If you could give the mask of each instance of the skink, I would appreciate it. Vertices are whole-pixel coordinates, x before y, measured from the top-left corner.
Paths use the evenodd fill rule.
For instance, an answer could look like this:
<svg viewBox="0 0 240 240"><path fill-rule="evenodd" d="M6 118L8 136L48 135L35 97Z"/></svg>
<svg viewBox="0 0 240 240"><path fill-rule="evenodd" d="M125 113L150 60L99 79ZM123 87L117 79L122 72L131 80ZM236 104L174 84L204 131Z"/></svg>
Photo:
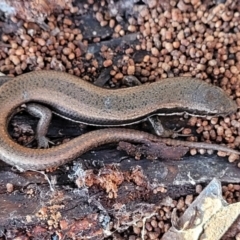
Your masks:
<svg viewBox="0 0 240 240"><path fill-rule="evenodd" d="M15 165L23 169L43 169L58 166L71 160L90 149L103 144L123 140L127 140L137 142L142 142L142 138L162 142L167 141L172 144L200 148L205 148L225 151L239 154L239 152L228 148L217 145L199 143L183 142L171 139L162 139L150 134L133 130L121 129L104 129L83 135L59 146L48 149L31 149L23 147L14 142L9 135L7 129L8 123L15 109L21 105L31 102L40 103L50 107L53 111L62 116L69 119L91 125L104 126L123 126L146 120L150 115L165 115L182 114L186 112L190 114L204 116L213 116L226 115L234 112L238 109L236 103L226 95L223 90L196 79L187 77L171 78L152 83L126 89L111 90L97 87L76 77L66 73L51 71L36 71L21 75L3 83L0 90L0 159L12 165Z"/></svg>

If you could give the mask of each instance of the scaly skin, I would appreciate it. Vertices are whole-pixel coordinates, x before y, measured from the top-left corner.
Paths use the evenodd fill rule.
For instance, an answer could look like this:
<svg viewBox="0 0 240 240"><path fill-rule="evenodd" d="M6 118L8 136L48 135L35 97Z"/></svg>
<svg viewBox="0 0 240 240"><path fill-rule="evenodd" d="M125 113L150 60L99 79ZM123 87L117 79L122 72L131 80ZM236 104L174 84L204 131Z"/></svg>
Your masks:
<svg viewBox="0 0 240 240"><path fill-rule="evenodd" d="M18 76L4 83L0 88L0 106L1 112L0 119L0 123L4 123L14 109L22 104L29 102L36 102L44 104L48 106L57 113L67 118L90 125L105 126L122 126L132 124L144 120L148 117L157 113L161 115L167 115L182 114L185 112L196 115L227 115L236 111L237 107L236 103L228 97L222 89L215 86L210 85L203 81L193 78L186 77L170 78L149 84L145 84L135 87L114 90L101 88L80 79L67 73L51 71L36 71Z"/></svg>
<svg viewBox="0 0 240 240"><path fill-rule="evenodd" d="M102 129L90 132L76 138L75 138L68 142L52 148L46 149L34 149L26 148L14 142L6 134L3 141L0 145L0 151L1 159L7 163L24 170L42 170L51 167L56 167L64 164L76 158L86 152L96 147L106 144L122 141L126 141L138 143L145 143L148 141L159 142L175 146L182 146L194 148L198 148L215 150L233 153L240 155L240 152L220 145L204 143L182 141L166 138L161 138L148 133L136 130L121 128L111 128L107 129Z"/></svg>
<svg viewBox="0 0 240 240"><path fill-rule="evenodd" d="M0 90L0 159L12 165L18 166L23 169L44 169L47 167L53 167L61 165L73 159L87 151L97 146L112 142L124 141L143 142L143 139L147 140L164 142L171 145L180 145L190 147L218 150L239 154L239 152L228 148L217 145L202 143L183 142L171 139L162 139L150 134L138 131L125 129L105 129L94 131L74 139L59 146L48 149L29 149L21 146L14 142L8 134L7 127L10 117L16 108L25 103L32 102L42 103L48 106L55 112L67 118L91 125L106 126L122 126L145 120L148 116L156 114L167 115L181 114L187 112L190 114L215 116L216 115L227 115L237 110L237 105L219 88L196 79L187 77L171 78L165 80L126 89L110 90L97 87L78 78L66 73L51 71L36 71L16 77L2 84Z"/></svg>

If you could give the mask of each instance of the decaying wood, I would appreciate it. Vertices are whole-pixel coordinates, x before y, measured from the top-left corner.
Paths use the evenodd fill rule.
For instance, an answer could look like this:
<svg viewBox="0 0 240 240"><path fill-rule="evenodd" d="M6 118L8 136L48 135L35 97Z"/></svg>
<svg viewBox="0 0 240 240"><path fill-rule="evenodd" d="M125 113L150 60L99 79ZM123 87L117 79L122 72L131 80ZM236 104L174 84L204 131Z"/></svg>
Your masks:
<svg viewBox="0 0 240 240"><path fill-rule="evenodd" d="M55 226L65 230L68 236L76 234L80 231L83 237L89 234L99 237L103 236L105 227L109 224L110 215L119 217L126 222L126 213L138 211L140 205L145 205L153 211L154 207L166 197L177 198L184 195L195 193L195 185L199 183L206 184L214 177L225 183L239 183L239 169L233 164L228 162L225 158L220 158L215 155L206 155L186 156L177 161L155 160L140 159L136 160L125 153L116 149L117 145L110 145L94 150L83 155L76 160L59 168L54 171L45 173L31 171L20 173L12 167L2 162L0 166L0 189L1 193L0 202L0 230L9 229L21 228L30 229L37 234L49 234ZM67 127L62 130L61 126L66 126L65 120L55 117L49 132L50 138L75 136L87 131L77 124L68 122ZM24 114L13 119L14 126L28 125L35 126L37 121L32 118L27 119ZM13 191L7 192L10 183L13 187ZM123 213L120 217L119 212ZM86 227L90 224L90 228Z"/></svg>
<svg viewBox="0 0 240 240"><path fill-rule="evenodd" d="M54 171L45 172L29 171L22 173L10 166L0 161L0 238L5 235L7 239L24 239L28 236L37 239L52 239L83 238L100 239L108 234L108 226L110 221L114 221L115 229L122 230L132 225L144 216L153 214L155 209L165 201L166 205L172 203L167 197L176 198L190 194L195 194L195 186L199 183L206 185L215 177L223 183L239 183L239 168L233 163L229 163L226 158L220 158L215 155L206 155L186 156L177 161L155 160L150 160L143 158L136 160L124 152L117 150L117 145L108 145L87 153L70 163L60 167ZM138 33L127 34L127 28L123 28L127 35L111 39L114 29L107 26L99 28L99 23L92 14L85 14L80 16L75 16L74 19L82 34L89 43L88 48L79 41L79 47L83 53L87 52L93 54L98 63L95 85L102 86L109 80L112 67L102 68L104 60L102 46L114 49L116 53L112 59L113 65L118 66L118 60L122 60L125 53L126 46L134 46L138 43ZM49 14L56 6L47 4L51 2L56 5L54 1L34 1L29 5L28 1L21 5L16 1L8 1L4 2L12 2L18 13L24 19L40 23L40 27L47 31L48 27L44 21L45 16ZM65 139L75 137L95 128L87 127L58 118L54 118L48 133L49 138L56 143L61 142ZM32 129L36 129L37 121L31 117L27 118L24 114L14 118L14 124L9 129L13 134L13 128L17 128L14 136L20 143L32 138ZM14 34L23 23L21 20L16 23L12 22L0 22L1 32ZM135 63L141 63L146 55L151 55L147 50L137 50L131 57ZM234 237L240 228L239 218L228 232L227 237ZM84 59L75 66L81 69L87 68L89 60ZM101 36L101 42L96 43L91 40L96 36ZM63 8L66 1L58 1L57 8ZM179 121L177 127L185 126L184 122ZM123 83L119 81L113 85L117 87ZM39 29L38 25L34 23L27 24L34 24L34 29ZM141 130L145 127L143 123Z"/></svg>

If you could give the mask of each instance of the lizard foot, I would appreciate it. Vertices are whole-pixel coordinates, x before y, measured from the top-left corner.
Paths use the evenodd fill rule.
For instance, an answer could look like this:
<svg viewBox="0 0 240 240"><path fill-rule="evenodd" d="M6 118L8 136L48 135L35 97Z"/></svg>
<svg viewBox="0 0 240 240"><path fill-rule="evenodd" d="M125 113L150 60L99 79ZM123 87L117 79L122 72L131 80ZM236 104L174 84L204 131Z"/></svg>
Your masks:
<svg viewBox="0 0 240 240"><path fill-rule="evenodd" d="M46 137L44 136L40 136L42 137L37 137L38 147L39 148L49 148L49 143L54 145L55 144Z"/></svg>

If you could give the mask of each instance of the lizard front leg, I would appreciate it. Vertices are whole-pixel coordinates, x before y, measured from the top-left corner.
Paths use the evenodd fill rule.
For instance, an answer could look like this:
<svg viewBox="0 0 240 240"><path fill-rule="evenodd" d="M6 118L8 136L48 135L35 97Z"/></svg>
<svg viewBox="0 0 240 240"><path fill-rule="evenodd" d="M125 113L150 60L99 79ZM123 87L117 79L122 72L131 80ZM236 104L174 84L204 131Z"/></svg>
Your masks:
<svg viewBox="0 0 240 240"><path fill-rule="evenodd" d="M148 120L152 126L154 130L155 134L161 137L168 138L175 138L180 136L185 137L189 136L191 135L182 134L178 133L182 130L182 128L176 131L177 130L173 130L165 128L162 124L161 121L158 116L152 116L148 118Z"/></svg>

